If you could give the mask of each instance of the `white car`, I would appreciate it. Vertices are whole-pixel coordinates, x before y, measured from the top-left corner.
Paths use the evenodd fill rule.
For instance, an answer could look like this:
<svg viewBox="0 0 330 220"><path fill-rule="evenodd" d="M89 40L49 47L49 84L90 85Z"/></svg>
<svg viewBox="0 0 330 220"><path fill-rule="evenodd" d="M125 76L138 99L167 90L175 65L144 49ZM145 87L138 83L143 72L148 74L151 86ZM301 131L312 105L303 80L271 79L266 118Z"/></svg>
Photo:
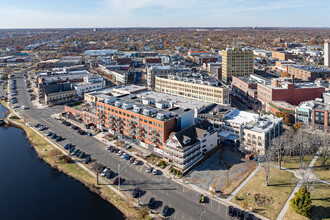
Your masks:
<svg viewBox="0 0 330 220"><path fill-rule="evenodd" d="M28 108L24 105L23 104L21 108L24 110Z"/></svg>
<svg viewBox="0 0 330 220"><path fill-rule="evenodd" d="M123 153L124 152L120 151L117 153L117 156L121 156Z"/></svg>

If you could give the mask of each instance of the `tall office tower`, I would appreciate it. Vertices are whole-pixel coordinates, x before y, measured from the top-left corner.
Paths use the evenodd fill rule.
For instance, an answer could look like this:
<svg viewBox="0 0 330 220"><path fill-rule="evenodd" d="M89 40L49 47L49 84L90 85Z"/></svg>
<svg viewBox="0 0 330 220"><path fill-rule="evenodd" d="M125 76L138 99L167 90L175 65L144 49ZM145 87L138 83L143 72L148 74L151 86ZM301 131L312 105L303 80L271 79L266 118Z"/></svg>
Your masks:
<svg viewBox="0 0 330 220"><path fill-rule="evenodd" d="M253 69L253 54L252 50L246 49L230 48L225 49L227 50L222 50L222 80L229 85L232 79L232 76L244 76L248 75L253 74L254 70Z"/></svg>
<svg viewBox="0 0 330 220"><path fill-rule="evenodd" d="M330 40L326 40L324 44L324 66L329 67L330 67Z"/></svg>

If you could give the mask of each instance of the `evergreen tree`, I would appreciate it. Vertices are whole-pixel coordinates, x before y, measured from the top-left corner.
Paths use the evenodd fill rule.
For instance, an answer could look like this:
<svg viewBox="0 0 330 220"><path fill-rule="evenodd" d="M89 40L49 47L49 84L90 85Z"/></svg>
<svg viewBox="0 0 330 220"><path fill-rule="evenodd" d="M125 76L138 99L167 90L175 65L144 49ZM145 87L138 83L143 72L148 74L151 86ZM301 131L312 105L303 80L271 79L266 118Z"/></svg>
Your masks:
<svg viewBox="0 0 330 220"><path fill-rule="evenodd" d="M307 190L305 186L302 186L295 195L293 199L291 199L290 204L294 211L299 214L307 217L311 214L310 213L312 206L312 202L310 198L310 194Z"/></svg>

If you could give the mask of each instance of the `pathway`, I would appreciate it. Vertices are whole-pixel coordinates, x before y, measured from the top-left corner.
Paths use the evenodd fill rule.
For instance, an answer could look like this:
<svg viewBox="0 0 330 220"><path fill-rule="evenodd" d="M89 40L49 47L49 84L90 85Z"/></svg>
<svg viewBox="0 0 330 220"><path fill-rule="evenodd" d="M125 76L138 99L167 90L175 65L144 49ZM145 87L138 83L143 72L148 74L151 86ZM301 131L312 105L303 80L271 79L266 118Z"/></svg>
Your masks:
<svg viewBox="0 0 330 220"><path fill-rule="evenodd" d="M245 179L241 185L237 188L236 189L226 200L229 201L231 201L232 198L246 185L255 174L259 171L261 166L260 167L260 163L257 168Z"/></svg>
<svg viewBox="0 0 330 220"><path fill-rule="evenodd" d="M303 179L300 179L298 183L290 196L287 201L282 210L277 218L277 220L282 220L284 218L285 214L289 208L290 201L294 196L295 193L299 190L303 183ZM311 162L308 167L306 172L310 172L311 168L313 167L315 163L318 158L318 156L320 155L316 154Z"/></svg>

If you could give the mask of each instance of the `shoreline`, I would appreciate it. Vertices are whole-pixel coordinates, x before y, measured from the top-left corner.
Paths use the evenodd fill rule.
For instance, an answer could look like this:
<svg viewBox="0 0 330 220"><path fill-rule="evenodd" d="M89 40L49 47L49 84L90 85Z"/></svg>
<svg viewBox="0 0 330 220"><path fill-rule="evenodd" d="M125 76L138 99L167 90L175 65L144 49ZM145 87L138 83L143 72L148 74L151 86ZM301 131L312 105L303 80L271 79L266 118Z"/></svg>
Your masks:
<svg viewBox="0 0 330 220"><path fill-rule="evenodd" d="M55 161L50 158L49 153L54 147L41 137L37 133L27 126L24 123L17 115L17 119L11 119L10 117L11 111L8 107L1 103L10 113L6 119L6 125L15 127L23 130L31 146L36 152L39 158L41 159L53 168L55 168L61 172L74 179L80 182L92 192L98 194L100 197L108 202L120 211L125 219L152 219L144 209L139 209L135 207L115 192L109 188L104 184L97 185L95 177L82 168L75 162L69 163L65 163L61 161ZM43 140L38 143L39 138ZM16 120L22 121L21 123L17 121Z"/></svg>

